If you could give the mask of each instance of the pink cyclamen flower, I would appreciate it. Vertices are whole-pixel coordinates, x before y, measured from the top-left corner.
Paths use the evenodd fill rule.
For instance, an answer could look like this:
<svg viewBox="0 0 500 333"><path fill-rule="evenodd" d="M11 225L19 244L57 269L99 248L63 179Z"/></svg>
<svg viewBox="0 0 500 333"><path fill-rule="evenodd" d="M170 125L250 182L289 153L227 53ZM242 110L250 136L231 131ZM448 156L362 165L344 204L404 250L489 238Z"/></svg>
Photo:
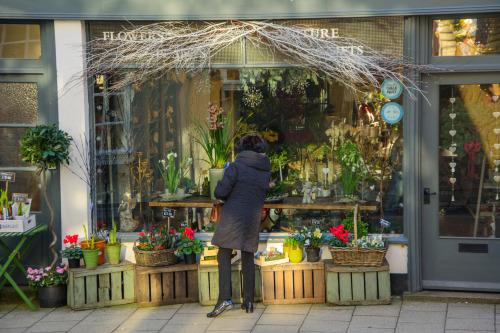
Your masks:
<svg viewBox="0 0 500 333"><path fill-rule="evenodd" d="M59 268L56 269L57 273L61 274L64 273L65 270L62 268L57 267Z"/></svg>
<svg viewBox="0 0 500 333"><path fill-rule="evenodd" d="M51 267L49 266L44 269L47 271L51 270Z"/></svg>
<svg viewBox="0 0 500 333"><path fill-rule="evenodd" d="M38 281L36 282L40 281L40 276L36 276L35 281Z"/></svg>

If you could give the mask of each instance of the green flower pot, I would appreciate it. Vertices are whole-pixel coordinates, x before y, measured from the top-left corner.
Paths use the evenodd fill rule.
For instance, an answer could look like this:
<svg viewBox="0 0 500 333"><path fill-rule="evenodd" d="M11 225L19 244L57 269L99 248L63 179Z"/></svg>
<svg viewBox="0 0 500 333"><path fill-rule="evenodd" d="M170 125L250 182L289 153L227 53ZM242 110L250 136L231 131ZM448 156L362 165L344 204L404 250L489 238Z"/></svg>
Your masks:
<svg viewBox="0 0 500 333"><path fill-rule="evenodd" d="M299 247L300 248L295 249L291 248L289 250L289 256L290 262L294 263L298 263L302 262L303 258L303 249Z"/></svg>
<svg viewBox="0 0 500 333"><path fill-rule="evenodd" d="M216 187L219 180L222 180L224 173L224 169L209 169L210 189L211 200L216 200L214 193Z"/></svg>
<svg viewBox="0 0 500 333"><path fill-rule="evenodd" d="M109 264L119 264L120 260L121 250L121 244L113 245L109 244L105 244L105 250L106 254Z"/></svg>
<svg viewBox="0 0 500 333"><path fill-rule="evenodd" d="M97 249L83 249L83 255L85 263L86 268L89 269L93 269L97 268L98 263L98 259L100 248L95 248Z"/></svg>

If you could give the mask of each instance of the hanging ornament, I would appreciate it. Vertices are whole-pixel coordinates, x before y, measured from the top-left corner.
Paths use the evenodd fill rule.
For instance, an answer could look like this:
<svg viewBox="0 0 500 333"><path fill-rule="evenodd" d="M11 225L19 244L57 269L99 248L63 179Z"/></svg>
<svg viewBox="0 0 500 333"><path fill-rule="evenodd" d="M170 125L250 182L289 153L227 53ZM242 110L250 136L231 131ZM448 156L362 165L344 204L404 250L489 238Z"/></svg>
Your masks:
<svg viewBox="0 0 500 333"><path fill-rule="evenodd" d="M495 119L495 126L493 130L493 131L496 136L496 143L493 145L496 151L494 163L495 167L495 174L494 179L496 183L496 187L497 191L495 200L499 200L499 184L500 176L498 175L500 162L500 156L499 152L500 146L500 137L499 139L500 131L500 126L498 126L498 117L500 116L500 112L497 111L497 104L496 104L500 96L496 95L492 95L492 102L495 103L495 112L493 112L493 116Z"/></svg>
<svg viewBox="0 0 500 333"><path fill-rule="evenodd" d="M451 169L451 176L449 180L451 184L452 188L452 192L451 201L453 202L455 201L454 192L456 180L455 175L455 168L457 164L454 160L456 149L456 143L454 142L454 138L457 133L454 126L454 121L457 115L454 111L454 104L456 100L453 96L453 86L452 89L452 97L448 100L451 104L451 111L449 114L449 116L451 120L451 129L449 132L452 142L450 146L449 150L451 154L452 161L449 164L449 165Z"/></svg>
<svg viewBox="0 0 500 333"><path fill-rule="evenodd" d="M262 102L263 98L262 94L260 90L254 87L250 87L249 89L244 92L243 99L244 104L250 107L255 107L259 105Z"/></svg>

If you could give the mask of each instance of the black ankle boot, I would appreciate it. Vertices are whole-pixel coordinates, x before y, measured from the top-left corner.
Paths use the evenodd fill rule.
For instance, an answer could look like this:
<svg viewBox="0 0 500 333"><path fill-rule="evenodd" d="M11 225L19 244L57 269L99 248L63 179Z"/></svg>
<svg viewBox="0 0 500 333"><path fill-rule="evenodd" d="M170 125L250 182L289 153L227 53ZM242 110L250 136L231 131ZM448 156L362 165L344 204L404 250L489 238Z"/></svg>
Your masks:
<svg viewBox="0 0 500 333"><path fill-rule="evenodd" d="M241 308L246 310L246 313L253 313L254 308L253 303L254 302L246 302L241 304Z"/></svg>
<svg viewBox="0 0 500 333"><path fill-rule="evenodd" d="M215 317L219 315L227 310L234 308L234 305L232 301L230 300L226 300L220 303L221 304L216 305L213 311L207 314L207 317L212 318L210 317Z"/></svg>

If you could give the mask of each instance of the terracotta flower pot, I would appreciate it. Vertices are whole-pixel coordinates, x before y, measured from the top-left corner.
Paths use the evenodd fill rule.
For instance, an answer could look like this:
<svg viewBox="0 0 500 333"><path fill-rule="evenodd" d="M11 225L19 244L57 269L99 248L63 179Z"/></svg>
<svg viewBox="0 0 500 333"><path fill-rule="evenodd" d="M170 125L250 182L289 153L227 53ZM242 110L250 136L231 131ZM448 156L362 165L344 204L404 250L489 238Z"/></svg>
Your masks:
<svg viewBox="0 0 500 333"><path fill-rule="evenodd" d="M98 260L97 264L100 265L100 264L104 264L104 252L105 254L104 246L106 241L103 239L95 239L94 243L94 247L95 246L99 247ZM82 249L88 248L87 247L87 242L85 241L79 242ZM89 240L89 244L91 244L91 240Z"/></svg>

